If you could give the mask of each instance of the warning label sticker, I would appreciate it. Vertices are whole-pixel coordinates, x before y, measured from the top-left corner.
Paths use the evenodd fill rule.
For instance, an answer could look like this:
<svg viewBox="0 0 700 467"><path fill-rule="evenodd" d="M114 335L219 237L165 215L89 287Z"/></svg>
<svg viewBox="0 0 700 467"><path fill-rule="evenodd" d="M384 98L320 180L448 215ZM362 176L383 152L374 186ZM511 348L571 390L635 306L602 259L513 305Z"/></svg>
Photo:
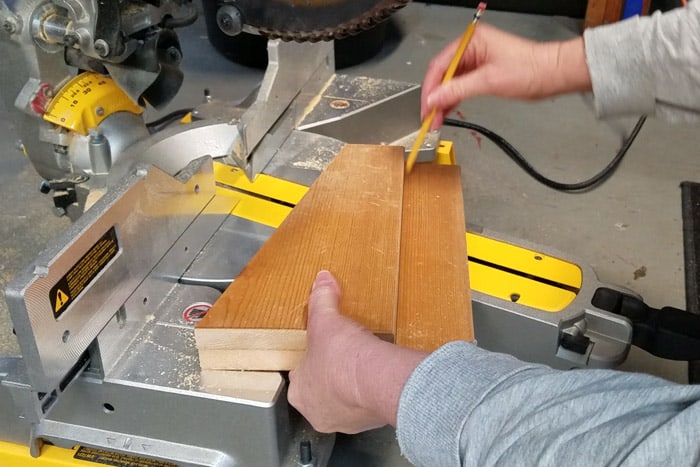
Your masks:
<svg viewBox="0 0 700 467"><path fill-rule="evenodd" d="M108 230L50 290L50 300L55 319L61 316L78 296L119 252L119 246L115 226Z"/></svg>
<svg viewBox="0 0 700 467"><path fill-rule="evenodd" d="M130 455L116 453L82 446L78 448L73 457L77 459L110 466L121 467L177 467L177 465L172 463Z"/></svg>

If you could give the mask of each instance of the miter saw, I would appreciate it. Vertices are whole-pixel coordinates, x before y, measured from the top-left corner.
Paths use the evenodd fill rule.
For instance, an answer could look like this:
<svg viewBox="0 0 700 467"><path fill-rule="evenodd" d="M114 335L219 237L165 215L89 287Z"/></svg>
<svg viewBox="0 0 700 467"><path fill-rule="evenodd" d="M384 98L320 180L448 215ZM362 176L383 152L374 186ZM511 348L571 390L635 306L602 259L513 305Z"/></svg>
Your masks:
<svg viewBox="0 0 700 467"><path fill-rule="evenodd" d="M44 190L53 192L57 210L82 210L78 205L80 191L103 190L118 180L140 156L126 156L127 149L150 136L142 115L146 107L162 108L177 94L183 79L179 65L183 55L174 29L192 24L198 13L191 0L112 1L58 0L54 1L0 1L1 51L3 55L2 94L6 107L15 110L22 148L40 175L46 179ZM219 2L217 21L222 31L233 36L243 31L263 34L269 37L302 42L340 38L370 28L385 19L409 0L320 1L306 2L273 0L267 2L245 1ZM249 158L262 138L321 64L313 61L311 48L274 43L271 53L279 71L269 73L256 102L231 132L236 144L213 156L218 157L228 153L252 174ZM302 63L311 67L303 70Z"/></svg>
<svg viewBox="0 0 700 467"><path fill-rule="evenodd" d="M222 1L217 6L218 26L229 35L244 31L268 35L269 64L258 91L237 107L208 98L190 113L195 121L151 133L142 116L145 106L163 107L176 93L182 78L178 65L182 54L174 29L192 22L197 11L190 1L5 0L0 6L3 99L16 113L24 150L54 196L55 206L78 219L9 286L6 294L22 356L0 358L0 465L71 465L83 461L109 465L255 465L325 465L334 439L314 432L286 403L285 381L279 374L263 387L249 387L200 372L192 328L304 194L308 186L346 142L410 145L418 123L419 85L335 74L332 43L326 42L371 27L407 2L380 0L318 0ZM624 361L643 313L654 314L630 293L600 284L592 270L566 255L477 229L467 233L476 335L481 346L557 367L612 367ZM453 147L432 135L423 147L423 158L454 164ZM623 315L636 302L635 316Z"/></svg>

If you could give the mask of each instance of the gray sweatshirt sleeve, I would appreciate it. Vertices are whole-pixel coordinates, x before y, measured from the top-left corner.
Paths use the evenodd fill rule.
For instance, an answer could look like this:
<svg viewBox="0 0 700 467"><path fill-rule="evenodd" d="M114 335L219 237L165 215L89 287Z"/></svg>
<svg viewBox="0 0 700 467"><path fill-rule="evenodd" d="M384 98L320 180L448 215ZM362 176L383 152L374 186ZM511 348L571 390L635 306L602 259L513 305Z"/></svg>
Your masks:
<svg viewBox="0 0 700 467"><path fill-rule="evenodd" d="M659 117L674 122L700 122L700 1L693 0L684 8L679 8L663 14L657 12L648 17L635 17L622 22L585 30L584 35L587 61L592 81L595 107L600 117L627 114L642 114Z"/></svg>
<svg viewBox="0 0 700 467"><path fill-rule="evenodd" d="M441 347L418 366L404 388L400 399L397 420L397 437L403 454L415 465L436 466L546 465L551 466L596 465L652 465L695 466L700 464L700 386L679 385L652 376L605 370L581 370L561 371L538 365L524 363L510 356L488 352L465 342L454 342Z"/></svg>

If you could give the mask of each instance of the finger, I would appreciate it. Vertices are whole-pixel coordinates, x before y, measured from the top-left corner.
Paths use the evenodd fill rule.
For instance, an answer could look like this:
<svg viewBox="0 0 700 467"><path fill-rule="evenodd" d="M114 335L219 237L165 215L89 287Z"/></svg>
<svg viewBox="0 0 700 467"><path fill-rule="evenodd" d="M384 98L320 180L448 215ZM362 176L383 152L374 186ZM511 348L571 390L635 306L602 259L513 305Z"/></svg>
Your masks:
<svg viewBox="0 0 700 467"><path fill-rule="evenodd" d="M484 74L480 69L471 73L461 76L441 85L426 98L427 106L432 107L445 111L456 106L464 100L473 97L486 95L492 93L489 81L484 78Z"/></svg>
<svg viewBox="0 0 700 467"><path fill-rule="evenodd" d="M340 288L336 280L330 272L325 270L318 273L312 287L312 291L309 300L309 321L315 315L323 313L339 313Z"/></svg>
<svg viewBox="0 0 700 467"><path fill-rule="evenodd" d="M450 65L459 46L462 38L460 37L452 42L439 53L430 63L424 79L421 95L421 103L422 117L424 118L432 108L427 101L428 96L432 94L442 83L445 74ZM456 76L470 72L477 67L478 56L482 53L484 48L480 33L478 29L470 45L463 54L458 65ZM485 24L481 30L489 29Z"/></svg>
<svg viewBox="0 0 700 467"><path fill-rule="evenodd" d="M451 59L459 45L459 40L455 40L447 46L436 56L432 59L427 69L425 77L422 85L421 96L421 118L424 118L431 109L427 107L426 102L427 96L439 86L449 65Z"/></svg>
<svg viewBox="0 0 700 467"><path fill-rule="evenodd" d="M430 130L435 131L439 130L442 126L444 122L445 116L449 113L441 110L436 112L435 116L431 124Z"/></svg>

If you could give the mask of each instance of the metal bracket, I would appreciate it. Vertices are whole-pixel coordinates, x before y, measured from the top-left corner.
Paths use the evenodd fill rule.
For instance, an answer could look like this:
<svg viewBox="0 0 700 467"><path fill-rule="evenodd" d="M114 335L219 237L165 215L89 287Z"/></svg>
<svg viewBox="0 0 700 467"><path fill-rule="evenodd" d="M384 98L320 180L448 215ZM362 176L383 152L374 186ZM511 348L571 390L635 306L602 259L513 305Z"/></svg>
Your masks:
<svg viewBox="0 0 700 467"><path fill-rule="evenodd" d="M251 159L254 150L273 126L288 109L294 99L309 82L325 83L334 73L333 43L290 43L272 39L268 44L268 66L254 102L243 114L237 124L238 135L232 149L228 163L232 163L242 168L250 180L256 175ZM256 163L256 167L264 167L265 164Z"/></svg>

